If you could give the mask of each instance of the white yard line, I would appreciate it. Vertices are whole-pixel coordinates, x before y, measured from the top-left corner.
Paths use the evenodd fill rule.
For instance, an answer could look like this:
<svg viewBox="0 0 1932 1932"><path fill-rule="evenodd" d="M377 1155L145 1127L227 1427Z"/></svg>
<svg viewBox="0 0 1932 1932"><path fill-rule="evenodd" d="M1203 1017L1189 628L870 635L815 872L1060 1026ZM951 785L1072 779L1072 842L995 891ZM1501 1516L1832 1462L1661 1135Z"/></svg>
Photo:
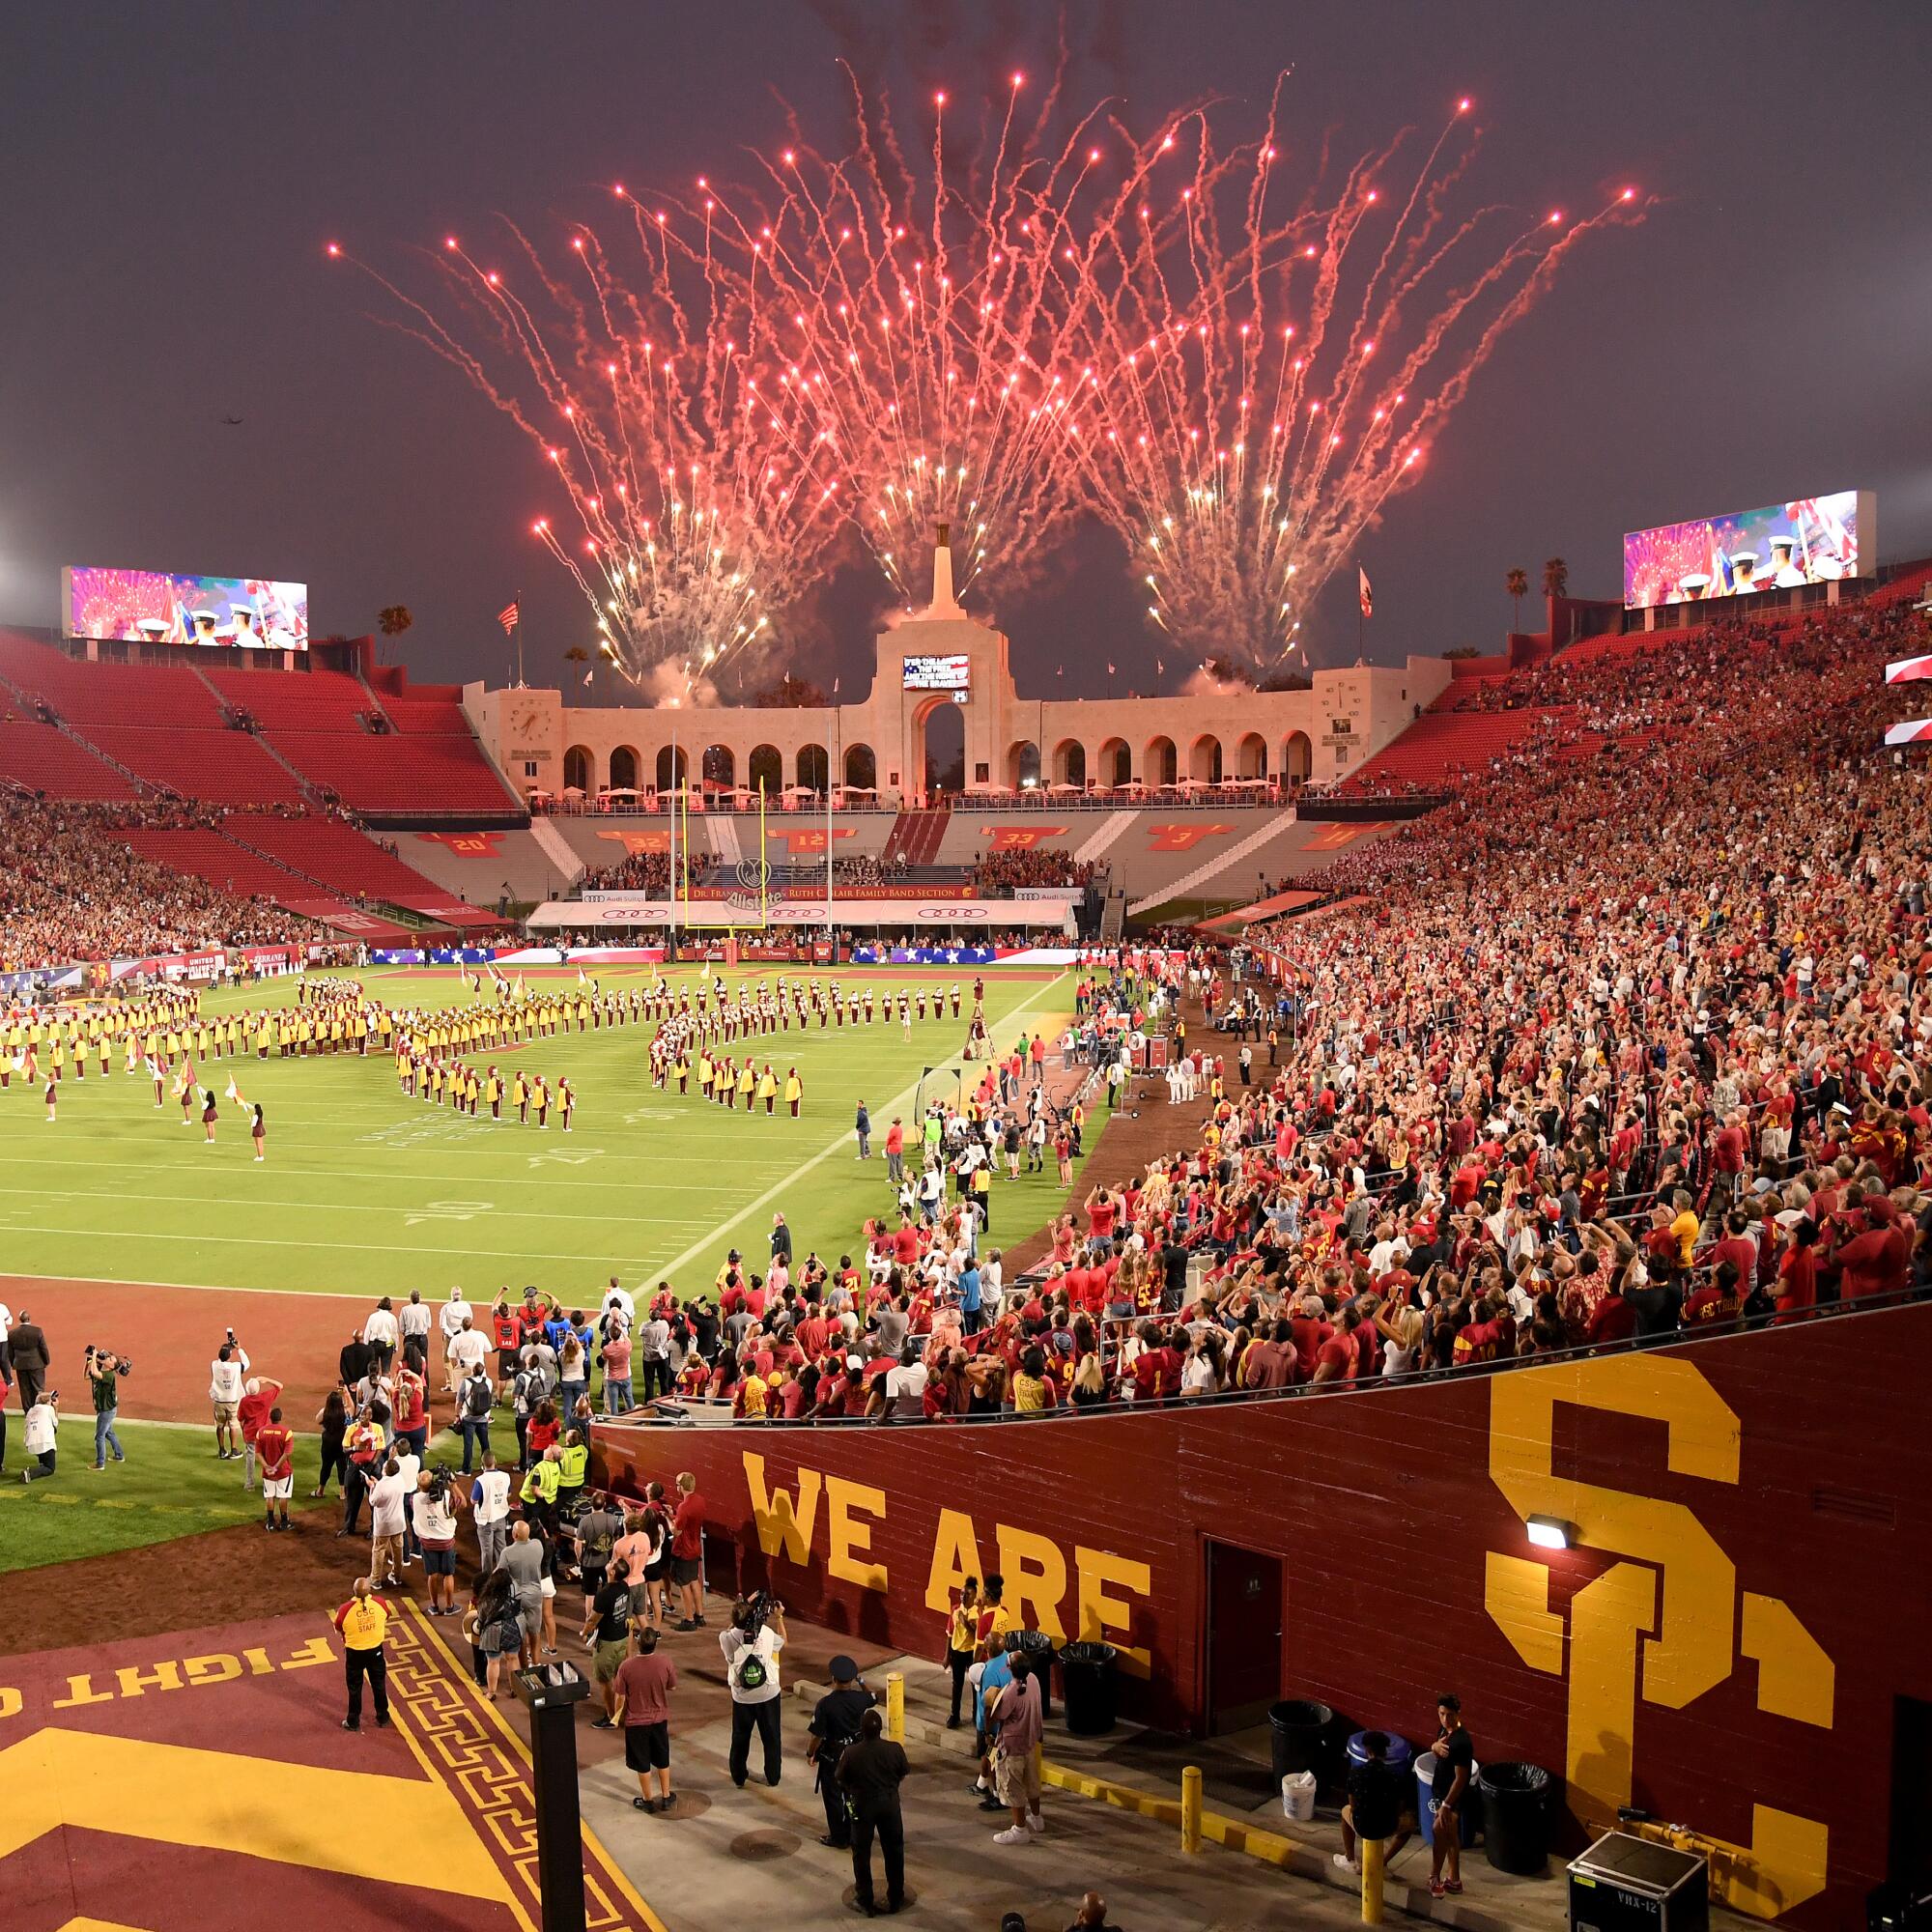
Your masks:
<svg viewBox="0 0 1932 1932"><path fill-rule="evenodd" d="M753 1214L770 1206L807 1175L852 1145L843 1133L668 1263L654 1266L652 1271L669 1278ZM872 1118L881 1122L910 1108L922 1083L917 1081L875 1110ZM1002 1015L998 1023L1004 1029L1047 999L1066 976L1060 974L1029 1001ZM932 1065L935 1076L961 1062L957 1051Z"/></svg>

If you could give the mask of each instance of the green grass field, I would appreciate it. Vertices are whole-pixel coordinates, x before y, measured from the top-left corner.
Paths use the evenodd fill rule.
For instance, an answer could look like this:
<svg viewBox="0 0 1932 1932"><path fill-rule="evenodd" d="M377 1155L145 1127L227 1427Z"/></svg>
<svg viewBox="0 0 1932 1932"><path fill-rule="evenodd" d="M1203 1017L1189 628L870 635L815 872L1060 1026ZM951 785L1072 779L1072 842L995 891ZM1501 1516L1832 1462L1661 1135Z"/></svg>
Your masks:
<svg viewBox="0 0 1932 1932"><path fill-rule="evenodd" d="M92 1469L94 1417L90 1411L61 1417L55 1476L27 1487L19 1479L25 1459L17 1411L9 1417L8 1479L0 1485L0 1574L168 1542L175 1538L261 1520L260 1495L243 1492L242 1463L215 1460L211 1431L122 1421L115 1430L128 1460L98 1473ZM298 1442L293 1511L327 1506L307 1500L319 1463L318 1446L312 1437Z"/></svg>
<svg viewBox="0 0 1932 1932"><path fill-rule="evenodd" d="M536 1041L488 1058L572 1081L580 1099L574 1133L461 1116L402 1094L387 1056L213 1062L200 1071L220 1095L233 1070L246 1098L265 1104L270 1160L254 1164L242 1113L226 1103L213 1148L172 1099L157 1111L146 1076L65 1081L56 1124L19 1078L0 1098L0 1250L19 1274L370 1294L419 1290L437 1299L458 1282L472 1295L533 1280L566 1299L591 1297L613 1271L628 1284L667 1277L687 1292L713 1276L731 1245L761 1262L774 1208L785 1211L799 1252L855 1250L864 1217L888 1206L882 1159L858 1164L851 1129L856 1100L867 1100L879 1139L895 1111L908 1116L924 1067L927 1093L952 1091L966 1021L916 1019L909 1042L896 1023L774 1034L752 1042L757 1061L798 1066L807 1094L802 1119L731 1113L648 1083L649 1022ZM1036 1029L1052 1040L1071 1005L1071 981L985 971L988 1030L1000 1048ZM995 1243L1008 1242L1048 1221L1062 1200L1051 1172L995 1191ZM361 975L394 1004L464 1004L472 996L452 974L401 968ZM293 1001L289 982L210 994L212 1008ZM606 989L653 977L655 968L605 969ZM843 976L885 991L905 981L888 970Z"/></svg>

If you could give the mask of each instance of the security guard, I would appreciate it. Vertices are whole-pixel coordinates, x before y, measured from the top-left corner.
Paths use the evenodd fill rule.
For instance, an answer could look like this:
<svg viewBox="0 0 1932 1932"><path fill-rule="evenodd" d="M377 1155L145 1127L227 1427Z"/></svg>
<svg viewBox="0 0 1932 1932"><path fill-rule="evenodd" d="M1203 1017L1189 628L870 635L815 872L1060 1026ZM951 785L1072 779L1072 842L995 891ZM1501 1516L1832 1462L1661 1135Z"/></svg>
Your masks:
<svg viewBox="0 0 1932 1932"><path fill-rule="evenodd" d="M334 1613L333 1624L343 1637L348 1711L341 1727L349 1731L359 1730L364 1678L372 1685L378 1728L388 1728L390 1721L386 1684L386 1662L383 1647L393 1612L385 1600L374 1594L370 1578L362 1577L355 1580L353 1597Z"/></svg>
<svg viewBox="0 0 1932 1932"><path fill-rule="evenodd" d="M836 1775L842 1751L860 1738L863 1715L876 1702L871 1692L861 1684L857 1664L848 1655L840 1654L832 1659L829 1666L835 1688L817 1702L810 1721L808 1758L815 1767L817 1787L823 1802L827 1830L820 1842L829 1847L848 1850L851 1841L849 1809Z"/></svg>
<svg viewBox="0 0 1932 1932"><path fill-rule="evenodd" d="M582 1496L588 1470L589 1449L579 1429L568 1430L557 1451L557 1513L560 1518L569 1513Z"/></svg>
<svg viewBox="0 0 1932 1932"><path fill-rule="evenodd" d="M526 1514L541 1525L547 1539L554 1539L557 1518L557 1503L560 1486L562 1450L554 1442L526 1474L520 1492Z"/></svg>

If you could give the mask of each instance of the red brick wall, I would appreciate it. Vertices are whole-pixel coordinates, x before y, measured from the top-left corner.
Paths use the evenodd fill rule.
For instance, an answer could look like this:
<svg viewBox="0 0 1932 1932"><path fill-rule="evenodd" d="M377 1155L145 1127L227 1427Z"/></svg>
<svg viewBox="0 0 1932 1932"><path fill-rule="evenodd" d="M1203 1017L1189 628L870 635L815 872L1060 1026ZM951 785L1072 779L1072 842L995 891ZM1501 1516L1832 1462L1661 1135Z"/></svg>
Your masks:
<svg viewBox="0 0 1932 1932"><path fill-rule="evenodd" d="M1592 1548L1538 1552L1492 1475L1493 1387L1557 1370L1511 1372L1323 1396L1025 1423L604 1431L600 1454L618 1488L694 1470L708 1504L715 1544L810 1620L937 1657L944 1617L927 1600L971 1517L973 1575L1000 1568L1034 1626L1079 1630L1084 1587L1132 1604L1123 1625L1094 1632L1150 1652L1149 1682L1128 1687L1127 1709L1167 1725L1198 1726L1204 1698L1204 1548L1209 1537L1283 1556L1287 1582L1281 1692L1322 1698L1350 1719L1426 1739L1438 1690L1458 1690L1483 1759L1523 1758L1564 1772L1573 1646L1556 1674L1527 1666L1485 1606L1486 1553L1549 1565L1548 1607L1569 1629L1572 1596L1619 1562L1675 1616L1684 1572L1600 1526ZM1636 1378L1712 1395L1731 1412L1735 1482L1687 1472L1690 1454L1662 1420L1562 1401L1552 1411L1550 1473L1609 1492L1623 1521L1675 1502L1735 1568L1736 1595L1708 1590L1697 1628L1709 1638L1746 1595L1779 1599L1833 1665L1801 1675L1805 1695L1825 1677L1830 1727L1759 1708L1767 1675L1731 1634L1728 1674L1672 1708L1662 1646L1643 1641L1630 1739L1632 1803L1748 1847L1758 1804L1830 1827L1827 1889L1790 1915L1801 1926L1861 1923L1861 1894L1885 1874L1892 1696L1931 1699L1932 1460L1923 1421L1932 1306L1921 1305L1656 1351L1628 1366ZM746 1456L763 1458L762 1485L797 1497L796 1524L810 1526L807 1561L763 1553Z"/></svg>

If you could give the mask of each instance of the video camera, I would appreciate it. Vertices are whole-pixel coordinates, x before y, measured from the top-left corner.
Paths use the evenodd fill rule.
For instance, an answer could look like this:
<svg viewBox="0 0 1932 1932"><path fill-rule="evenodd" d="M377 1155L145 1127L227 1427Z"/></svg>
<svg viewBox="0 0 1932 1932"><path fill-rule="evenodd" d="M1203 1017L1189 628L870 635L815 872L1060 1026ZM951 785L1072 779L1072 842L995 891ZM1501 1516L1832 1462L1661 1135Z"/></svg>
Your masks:
<svg viewBox="0 0 1932 1932"><path fill-rule="evenodd" d="M781 1600L770 1590L761 1588L742 1603L734 1616L734 1623L747 1637L754 1636L775 1615L781 1615L784 1607Z"/></svg>

